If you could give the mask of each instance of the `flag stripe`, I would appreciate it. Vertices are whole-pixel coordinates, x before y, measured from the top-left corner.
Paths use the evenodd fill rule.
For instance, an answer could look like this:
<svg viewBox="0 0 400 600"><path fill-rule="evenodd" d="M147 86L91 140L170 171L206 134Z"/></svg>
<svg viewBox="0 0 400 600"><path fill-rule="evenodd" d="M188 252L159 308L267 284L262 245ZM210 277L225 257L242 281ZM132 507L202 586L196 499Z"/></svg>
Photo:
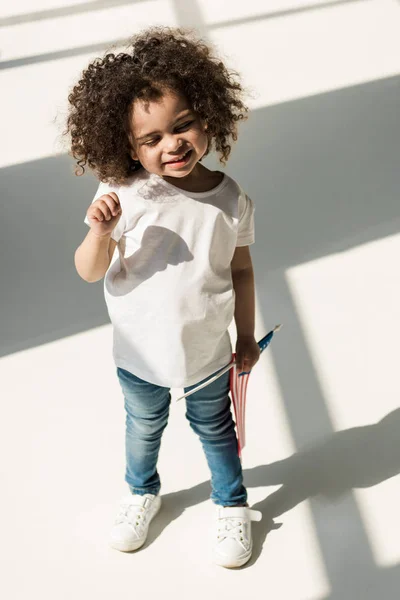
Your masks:
<svg viewBox="0 0 400 600"><path fill-rule="evenodd" d="M230 389L232 401L234 408L238 445L238 453L241 458L241 452L245 445L245 420L246 398L248 380L250 373L247 373L239 377L235 363L230 372ZM275 331L279 331L282 325L278 325L266 335L258 343L261 352L263 352L268 346L273 337ZM232 361L235 362L236 354L232 354Z"/></svg>
<svg viewBox="0 0 400 600"><path fill-rule="evenodd" d="M246 396L249 373L246 374L239 377L239 372L234 365L230 372L230 388L232 401L234 409L237 435L238 445L238 452L240 457L246 442L245 437L245 420ZM232 359L235 359L235 355L233 355Z"/></svg>

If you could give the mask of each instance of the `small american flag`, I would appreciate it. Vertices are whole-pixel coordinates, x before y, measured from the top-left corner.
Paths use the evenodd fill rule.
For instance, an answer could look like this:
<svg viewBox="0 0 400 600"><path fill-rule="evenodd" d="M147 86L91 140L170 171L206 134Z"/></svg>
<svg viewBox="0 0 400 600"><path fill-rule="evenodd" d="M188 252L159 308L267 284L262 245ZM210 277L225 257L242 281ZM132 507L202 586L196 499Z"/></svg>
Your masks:
<svg viewBox="0 0 400 600"><path fill-rule="evenodd" d="M245 417L246 393L250 372L246 372L239 374L235 364L230 371L230 387L231 397L234 409L238 444L238 453L240 458L246 441L245 436ZM236 355L233 353L233 359L236 360Z"/></svg>
<svg viewBox="0 0 400 600"><path fill-rule="evenodd" d="M236 366L236 355L233 353L231 362L207 380L177 399L178 401L205 387L220 377L230 369L230 389L231 397L234 409L238 444L238 452L240 458L241 452L245 445L245 415L246 395L248 379L251 372L242 372L238 373ZM278 325L258 342L261 352L266 349L273 337L274 333L280 329L282 325Z"/></svg>

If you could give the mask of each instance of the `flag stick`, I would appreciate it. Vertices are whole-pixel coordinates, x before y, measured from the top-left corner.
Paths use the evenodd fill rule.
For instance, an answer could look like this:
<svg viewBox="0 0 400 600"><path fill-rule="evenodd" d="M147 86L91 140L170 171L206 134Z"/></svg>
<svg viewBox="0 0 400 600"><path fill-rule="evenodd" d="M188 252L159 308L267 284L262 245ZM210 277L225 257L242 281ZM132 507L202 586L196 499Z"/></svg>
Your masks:
<svg viewBox="0 0 400 600"><path fill-rule="evenodd" d="M179 401L184 398L194 393L207 386L215 381L225 373L231 369L235 364L235 359L234 359L224 367L216 374L211 377L201 384L178 398L176 401ZM280 324L275 326L273 330L269 332L266 336L261 339L258 343L261 352L268 346L275 332L279 331L283 325Z"/></svg>

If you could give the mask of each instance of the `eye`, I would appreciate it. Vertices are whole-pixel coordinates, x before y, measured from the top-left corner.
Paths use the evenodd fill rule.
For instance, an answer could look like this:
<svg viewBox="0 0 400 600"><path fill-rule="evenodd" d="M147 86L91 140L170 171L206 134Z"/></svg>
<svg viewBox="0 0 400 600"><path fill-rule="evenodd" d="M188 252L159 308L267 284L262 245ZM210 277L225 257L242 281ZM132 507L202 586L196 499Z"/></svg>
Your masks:
<svg viewBox="0 0 400 600"><path fill-rule="evenodd" d="M150 146L154 146L158 143L158 139L155 139L151 140L149 142L145 142L144 146L145 145Z"/></svg>
<svg viewBox="0 0 400 600"><path fill-rule="evenodd" d="M176 128L178 132L179 131L184 130L188 128L189 128L190 125L194 123L193 119L192 121L189 121L180 126Z"/></svg>

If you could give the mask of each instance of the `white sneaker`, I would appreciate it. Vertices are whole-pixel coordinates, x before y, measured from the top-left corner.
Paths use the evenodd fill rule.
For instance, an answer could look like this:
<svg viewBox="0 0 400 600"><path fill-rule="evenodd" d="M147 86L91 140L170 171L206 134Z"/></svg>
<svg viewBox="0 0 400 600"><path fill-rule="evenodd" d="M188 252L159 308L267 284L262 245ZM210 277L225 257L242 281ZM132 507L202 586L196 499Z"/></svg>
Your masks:
<svg viewBox="0 0 400 600"><path fill-rule="evenodd" d="M150 494L140 495L132 494L121 499L120 509L111 532L110 545L117 550L127 552L135 550L139 548L145 543L147 536L150 522L160 509L161 503L161 497Z"/></svg>
<svg viewBox="0 0 400 600"><path fill-rule="evenodd" d="M262 517L261 512L244 507L217 507L217 526L216 541L214 549L214 562L218 565L228 568L240 567L246 563L251 558L252 549L251 521L260 521Z"/></svg>

